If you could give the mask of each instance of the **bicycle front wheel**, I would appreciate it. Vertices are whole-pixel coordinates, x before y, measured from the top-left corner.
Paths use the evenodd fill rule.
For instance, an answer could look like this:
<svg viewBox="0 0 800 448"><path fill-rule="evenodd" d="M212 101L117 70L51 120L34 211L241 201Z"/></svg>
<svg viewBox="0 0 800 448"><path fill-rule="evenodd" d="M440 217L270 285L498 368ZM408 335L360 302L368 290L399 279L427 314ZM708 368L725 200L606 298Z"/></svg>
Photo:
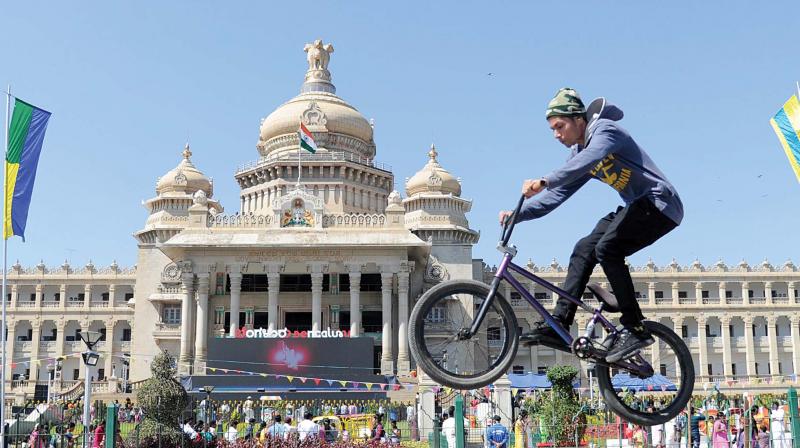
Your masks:
<svg viewBox="0 0 800 448"><path fill-rule="evenodd" d="M410 321L412 330L409 334L409 350L422 371L438 383L460 390L480 388L493 382L507 371L513 361L518 345L518 328L514 312L506 300L498 293L494 296L493 301L477 333L468 339L459 338L460 330L469 329L482 301L488 296L489 286L477 281L459 280L440 284L432 288L423 295L412 310Z"/></svg>

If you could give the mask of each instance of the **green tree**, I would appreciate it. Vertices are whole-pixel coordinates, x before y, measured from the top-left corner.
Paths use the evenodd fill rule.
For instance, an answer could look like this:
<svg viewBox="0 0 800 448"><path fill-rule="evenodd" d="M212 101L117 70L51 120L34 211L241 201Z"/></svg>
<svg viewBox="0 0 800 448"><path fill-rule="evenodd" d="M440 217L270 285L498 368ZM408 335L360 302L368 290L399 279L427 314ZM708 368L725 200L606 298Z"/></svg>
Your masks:
<svg viewBox="0 0 800 448"><path fill-rule="evenodd" d="M175 360L165 351L153 358L151 366L152 377L146 380L137 393L137 399L144 412L144 419L139 426L138 437L140 441L156 440L160 439L164 446L180 446L183 436L179 423L182 412L187 406L189 401L187 393L175 378L176 374Z"/></svg>
<svg viewBox="0 0 800 448"><path fill-rule="evenodd" d="M553 386L549 393L541 394L539 399L531 403L529 412L538 419L540 425L550 440L555 440L557 446L571 445L575 443L576 435L579 442L586 428L586 417L572 384L579 371L574 366L555 366L548 369L547 377Z"/></svg>

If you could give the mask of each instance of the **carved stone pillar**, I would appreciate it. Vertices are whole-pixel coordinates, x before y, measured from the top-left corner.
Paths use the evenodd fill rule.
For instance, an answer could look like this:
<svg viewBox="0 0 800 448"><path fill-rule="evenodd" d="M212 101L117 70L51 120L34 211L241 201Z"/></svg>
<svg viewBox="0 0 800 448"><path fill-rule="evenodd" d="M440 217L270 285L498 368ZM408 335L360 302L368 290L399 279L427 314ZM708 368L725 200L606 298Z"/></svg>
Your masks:
<svg viewBox="0 0 800 448"><path fill-rule="evenodd" d="M751 376L755 375L755 350L753 332L753 317L749 315L744 316L745 328L746 354L747 375ZM744 297L747 297L746 293Z"/></svg>
<svg viewBox="0 0 800 448"><path fill-rule="evenodd" d="M322 308L321 304L322 294L323 272L311 272L312 306L312 331L321 331L322 323Z"/></svg>
<svg viewBox="0 0 800 448"><path fill-rule="evenodd" d="M764 286L765 288L765 294L766 302L767 304L771 304L773 303L772 290L772 282L765 282Z"/></svg>
<svg viewBox="0 0 800 448"><path fill-rule="evenodd" d="M702 305L702 299L703 283L701 282L696 282L695 285L695 296L696 304L698 305Z"/></svg>
<svg viewBox="0 0 800 448"><path fill-rule="evenodd" d="M745 304L749 304L750 303L749 294L749 283L747 282L742 282L741 285L741 296L743 300L742 302Z"/></svg>
<svg viewBox="0 0 800 448"><path fill-rule="evenodd" d="M673 317L674 323L674 332L679 336L683 337L682 331L683 323L684 319L682 315L677 315ZM678 379L681 375L680 366L676 357L673 361L676 369L675 374ZM697 369L695 369L695 370L697 374Z"/></svg>
<svg viewBox="0 0 800 448"><path fill-rule="evenodd" d="M790 315L791 325L792 351L792 355L793 363L791 371L796 373L800 372L800 315Z"/></svg>
<svg viewBox="0 0 800 448"><path fill-rule="evenodd" d="M678 300L679 292L679 282L673 282L671 285L672 302L676 307L679 303L679 298Z"/></svg>
<svg viewBox="0 0 800 448"><path fill-rule="evenodd" d="M381 272L382 285L381 289L382 293L382 319L383 323L382 334L382 345L381 368L381 373L385 375L392 375L394 372L394 367L392 347L392 333L391 329L392 319L392 284L394 276L394 272Z"/></svg>
<svg viewBox="0 0 800 448"><path fill-rule="evenodd" d="M726 282L723 281L718 283L718 295L720 299L720 304L725 304L726 302L726 296L727 286ZM727 319L730 321L730 318Z"/></svg>
<svg viewBox="0 0 800 448"><path fill-rule="evenodd" d="M239 319L242 275L240 266L232 266L229 273L230 285L230 326L229 333L231 337L235 337L236 333L240 326Z"/></svg>
<svg viewBox="0 0 800 448"><path fill-rule="evenodd" d="M282 270L282 266L278 265L268 265L267 269L268 281L268 330L277 330L278 324L278 299L280 287L280 273Z"/></svg>
<svg viewBox="0 0 800 448"><path fill-rule="evenodd" d="M648 282L648 302L651 306L656 304L655 294L656 290L656 283L654 282Z"/></svg>
<svg viewBox="0 0 800 448"><path fill-rule="evenodd" d="M699 358L700 368L699 370L701 377L706 377L702 380L706 380L709 374L708 367L708 352L706 330L707 321L705 315L699 315L697 320L698 324Z"/></svg>
<svg viewBox="0 0 800 448"><path fill-rule="evenodd" d="M361 322L360 297L361 265L347 265L350 283L350 332L351 337L358 337L360 334Z"/></svg>
<svg viewBox="0 0 800 448"><path fill-rule="evenodd" d="M779 358L777 340L777 317L771 315L767 317L767 321L769 348L769 353L770 375L780 375L779 362Z"/></svg>
<svg viewBox="0 0 800 448"><path fill-rule="evenodd" d="M723 346L723 350L722 354L723 358L723 372L726 378L732 376L732 355L730 331L730 326L731 318L727 314L720 317L722 329L721 327Z"/></svg>
<svg viewBox="0 0 800 448"><path fill-rule="evenodd" d="M787 285L787 295L789 299L789 303L791 304L795 304L797 298L795 292L795 282L788 282Z"/></svg>
<svg viewBox="0 0 800 448"><path fill-rule="evenodd" d="M398 358L397 365L398 375L408 375L410 371L410 361L408 351L408 336L407 332L409 315L409 271L401 269L397 274L398 280Z"/></svg>
<svg viewBox="0 0 800 448"><path fill-rule="evenodd" d="M196 373L204 374L207 357L208 325L208 303L210 284L210 272L199 272L197 276L198 285L197 290L196 330L195 341L195 353L194 360Z"/></svg>
<svg viewBox="0 0 800 448"><path fill-rule="evenodd" d="M180 348L179 369L183 372L187 372L191 363L192 352L191 329L191 310L194 304L194 275L191 273L184 273L181 277L181 283L183 296L181 312L181 335Z"/></svg>

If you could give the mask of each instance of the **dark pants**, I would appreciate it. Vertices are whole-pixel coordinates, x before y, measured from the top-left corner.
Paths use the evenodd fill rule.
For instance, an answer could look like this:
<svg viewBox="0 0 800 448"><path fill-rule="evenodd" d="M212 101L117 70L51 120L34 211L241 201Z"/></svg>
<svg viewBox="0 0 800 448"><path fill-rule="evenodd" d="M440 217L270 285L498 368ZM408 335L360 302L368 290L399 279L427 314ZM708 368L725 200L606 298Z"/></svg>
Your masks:
<svg viewBox="0 0 800 448"><path fill-rule="evenodd" d="M587 236L578 241L572 253L563 289L573 297L581 298L595 266L600 264L618 301L621 312L620 323L627 327L635 326L644 319L635 296L635 291L629 270L625 263L625 258L650 245L676 227L676 223L659 211L655 205L647 198L641 198L627 206L622 207L600 219L592 232ZM557 303L554 314L569 325L574 321L576 306L561 296Z"/></svg>

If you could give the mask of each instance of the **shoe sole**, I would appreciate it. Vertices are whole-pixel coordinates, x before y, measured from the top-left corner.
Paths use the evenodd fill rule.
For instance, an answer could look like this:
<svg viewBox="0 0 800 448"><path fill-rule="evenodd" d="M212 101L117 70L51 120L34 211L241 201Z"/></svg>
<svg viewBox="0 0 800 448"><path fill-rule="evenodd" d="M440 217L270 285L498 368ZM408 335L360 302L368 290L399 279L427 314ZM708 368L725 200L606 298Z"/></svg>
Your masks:
<svg viewBox="0 0 800 448"><path fill-rule="evenodd" d="M520 343L526 346L540 345L557 350L565 352L570 353L572 352L571 348L566 345L562 339L555 339L548 337L537 337L533 338L520 339Z"/></svg>
<svg viewBox="0 0 800 448"><path fill-rule="evenodd" d="M614 363L634 355L642 349L654 344L655 340L651 338L649 340L643 341L639 344L637 344L622 352L610 354L606 356L605 361L609 363Z"/></svg>

